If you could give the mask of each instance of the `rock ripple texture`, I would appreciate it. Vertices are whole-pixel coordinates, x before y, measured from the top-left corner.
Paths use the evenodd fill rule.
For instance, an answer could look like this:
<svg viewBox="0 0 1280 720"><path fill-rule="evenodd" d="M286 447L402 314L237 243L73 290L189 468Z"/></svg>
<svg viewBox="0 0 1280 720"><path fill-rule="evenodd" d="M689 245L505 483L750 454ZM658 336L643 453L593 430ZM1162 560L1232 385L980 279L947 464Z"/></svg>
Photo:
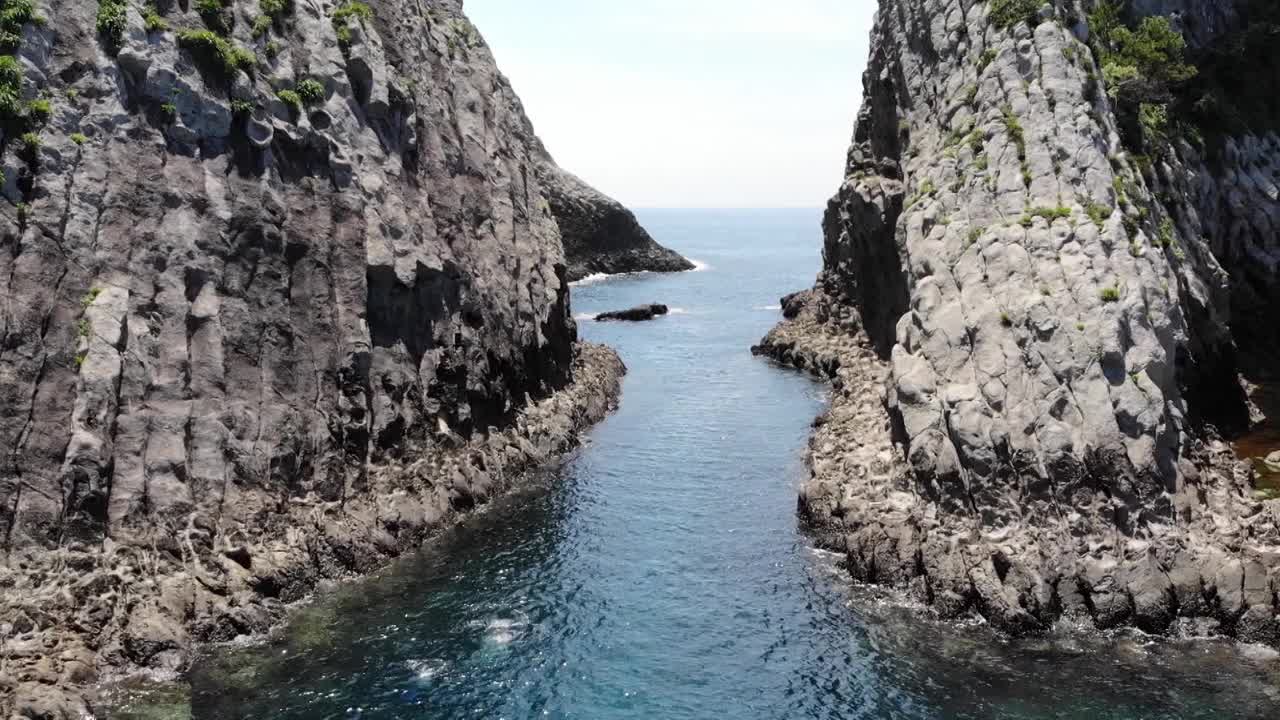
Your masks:
<svg viewBox="0 0 1280 720"><path fill-rule="evenodd" d="M799 503L824 544L846 553L854 579L900 587L949 618L977 614L1011 633L1041 631L1065 617L1104 627L1131 625L1157 632L1179 626L1280 645L1280 501L1255 499L1250 470L1215 433L1250 417L1239 373L1273 369L1277 278L1277 138L1274 134L1227 137L1214 163L1179 138L1146 169L1124 148L1110 98L1096 88L1102 74L1087 43L1089 3L1045 3L1030 20L996 28L989 3L966 0L881 0L845 182L825 214L824 268L814 290L784 299L785 320L756 350L836 380L832 409L818 421L810 452L812 474ZM1208 44L1239 20L1234 3L1134 2L1131 13L1169 15L1194 44Z"/></svg>
<svg viewBox="0 0 1280 720"><path fill-rule="evenodd" d="M149 21L142 2L42 0L35 5L44 22L25 23L16 53L24 98L47 97L50 111L36 143L6 137L0 223L0 446L0 536L5 554L0 570L0 716L42 718L82 717L104 669L182 671L195 644L262 632L318 582L368 572L573 444L577 431L607 412L624 369L610 350L577 345L561 236L542 177L550 163L510 86L457 0L341 2L301 0L268 4L238 0L201 15L193 4L159 0Z"/></svg>

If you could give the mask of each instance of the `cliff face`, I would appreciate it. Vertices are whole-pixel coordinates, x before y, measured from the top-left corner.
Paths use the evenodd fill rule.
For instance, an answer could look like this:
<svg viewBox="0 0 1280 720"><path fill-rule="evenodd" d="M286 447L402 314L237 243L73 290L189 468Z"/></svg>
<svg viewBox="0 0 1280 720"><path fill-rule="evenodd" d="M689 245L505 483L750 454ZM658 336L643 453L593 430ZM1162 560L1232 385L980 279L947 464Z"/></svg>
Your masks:
<svg viewBox="0 0 1280 720"><path fill-rule="evenodd" d="M3 41L15 56L0 63L5 203L0 203L3 341L0 345L0 532L6 560L0 569L1 715L78 718L84 689L103 667L183 668L193 643L263 630L319 580L363 572L417 543L454 512L467 510L528 468L572 444L577 429L606 412L622 369L615 356L598 348L577 349L561 238L542 179L547 161L518 100L457 1L243 0L203 3L60 0L4 0Z"/></svg>
<svg viewBox="0 0 1280 720"><path fill-rule="evenodd" d="M1239 372L1259 380L1274 372L1275 313L1280 309L1276 134L1256 125L1210 134L1180 121L1182 80L1160 90L1166 97L1127 106L1125 78L1101 56L1098 3L944 0L881 0L846 179L827 211L823 271L814 290L788 300L789 320L768 336L759 350L837 378L838 393L812 444L813 478L800 503L826 543L847 551L856 578L904 587L948 616L975 612L1014 632L1044 628L1063 615L1091 618L1099 627L1130 623L1156 631L1193 619L1225 633L1280 643L1280 501L1255 498L1249 473L1217 435L1249 426L1250 410ZM1188 60L1206 62L1211 48L1255 30L1247 3L1151 2L1114 6L1126 27L1141 28L1143 17L1162 17L1189 42ZM1274 108L1274 94L1252 100ZM880 389L884 407L866 401Z"/></svg>

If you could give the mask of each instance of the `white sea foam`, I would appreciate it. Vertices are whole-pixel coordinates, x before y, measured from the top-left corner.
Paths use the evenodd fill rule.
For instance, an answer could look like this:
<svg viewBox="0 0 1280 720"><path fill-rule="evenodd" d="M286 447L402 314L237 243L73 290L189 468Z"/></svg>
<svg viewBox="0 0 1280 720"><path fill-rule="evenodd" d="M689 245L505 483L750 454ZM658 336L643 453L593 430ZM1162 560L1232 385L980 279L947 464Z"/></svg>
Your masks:
<svg viewBox="0 0 1280 720"><path fill-rule="evenodd" d="M589 275L579 280L570 283L570 287L577 287L593 285L616 278L638 277L656 274L652 271L646 270L641 271L620 273L615 274L597 273ZM699 272L712 269L712 267L706 262L686 257L695 267L688 272Z"/></svg>
<svg viewBox="0 0 1280 720"><path fill-rule="evenodd" d="M500 617L491 619L485 623L485 638L488 643L495 645L507 645L523 636L529 627L528 617L517 611L515 617L507 618ZM476 621L473 625L479 625Z"/></svg>
<svg viewBox="0 0 1280 720"><path fill-rule="evenodd" d="M1264 645L1251 643L1249 644L1242 644L1239 648L1242 655L1246 658L1253 660L1265 661L1269 662L1280 659L1280 651Z"/></svg>
<svg viewBox="0 0 1280 720"><path fill-rule="evenodd" d="M507 645L520 637L524 629L524 625L518 621L510 619L496 619L491 621L486 628L486 637L490 642L500 645Z"/></svg>
<svg viewBox="0 0 1280 720"><path fill-rule="evenodd" d="M596 316L591 313L579 313L574 315L574 319L578 321L594 321Z"/></svg>
<svg viewBox="0 0 1280 720"><path fill-rule="evenodd" d="M846 559L846 555L838 552L832 551L817 547L810 546L807 549L809 553L816 558L827 561L837 562Z"/></svg>
<svg viewBox="0 0 1280 720"><path fill-rule="evenodd" d="M429 659L412 660L405 662L406 666L415 676L418 681L428 682L433 680L445 672L448 666L447 662L441 659L427 658Z"/></svg>
<svg viewBox="0 0 1280 720"><path fill-rule="evenodd" d="M753 310L760 311L770 311L774 312L781 311L781 305L771 305L757 306L753 307Z"/></svg>
<svg viewBox="0 0 1280 720"><path fill-rule="evenodd" d="M688 314L688 310L683 308L673 307L668 309L668 314L673 315L683 315Z"/></svg>
<svg viewBox="0 0 1280 720"><path fill-rule="evenodd" d="M614 276L603 273L595 273L587 276L579 280L570 283L570 287L575 287L591 285L607 280Z"/></svg>

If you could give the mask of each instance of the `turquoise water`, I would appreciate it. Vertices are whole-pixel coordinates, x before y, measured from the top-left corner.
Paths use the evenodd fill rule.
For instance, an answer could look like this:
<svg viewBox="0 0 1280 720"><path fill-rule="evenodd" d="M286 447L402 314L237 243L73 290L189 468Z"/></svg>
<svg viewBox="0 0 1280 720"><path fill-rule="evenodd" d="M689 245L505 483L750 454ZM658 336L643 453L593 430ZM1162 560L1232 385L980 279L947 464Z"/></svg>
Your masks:
<svg viewBox="0 0 1280 720"><path fill-rule="evenodd" d="M535 718L1249 718L1280 717L1280 662L1264 651L1221 643L1071 636L1008 643L984 629L931 622L888 599L850 588L833 555L814 551L795 523L795 500L810 423L825 403L823 386L751 356L748 349L777 319L778 296L811 284L819 263L819 210L807 211L652 211L641 218L659 240L704 263L703 271L673 276L640 275L581 285L574 292L575 313L585 314L655 301L671 305L674 314L649 324L580 324L584 337L616 346L630 367L620 411L595 429L583 450L518 494L504 498L376 578L343 588L300 611L280 639L264 646L217 649L197 665L190 676L192 717L230 719Z"/></svg>

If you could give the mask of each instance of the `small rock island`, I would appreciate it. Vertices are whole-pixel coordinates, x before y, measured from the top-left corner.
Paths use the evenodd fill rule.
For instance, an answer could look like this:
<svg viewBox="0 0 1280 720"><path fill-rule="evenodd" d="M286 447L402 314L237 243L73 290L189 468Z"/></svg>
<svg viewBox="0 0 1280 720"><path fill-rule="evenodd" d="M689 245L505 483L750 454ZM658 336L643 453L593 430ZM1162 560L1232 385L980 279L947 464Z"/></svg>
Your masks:
<svg viewBox="0 0 1280 720"><path fill-rule="evenodd" d="M616 321L643 322L651 320L669 314L669 309L666 305L658 304L647 304L620 311L607 312L596 315L595 320L599 322Z"/></svg>

